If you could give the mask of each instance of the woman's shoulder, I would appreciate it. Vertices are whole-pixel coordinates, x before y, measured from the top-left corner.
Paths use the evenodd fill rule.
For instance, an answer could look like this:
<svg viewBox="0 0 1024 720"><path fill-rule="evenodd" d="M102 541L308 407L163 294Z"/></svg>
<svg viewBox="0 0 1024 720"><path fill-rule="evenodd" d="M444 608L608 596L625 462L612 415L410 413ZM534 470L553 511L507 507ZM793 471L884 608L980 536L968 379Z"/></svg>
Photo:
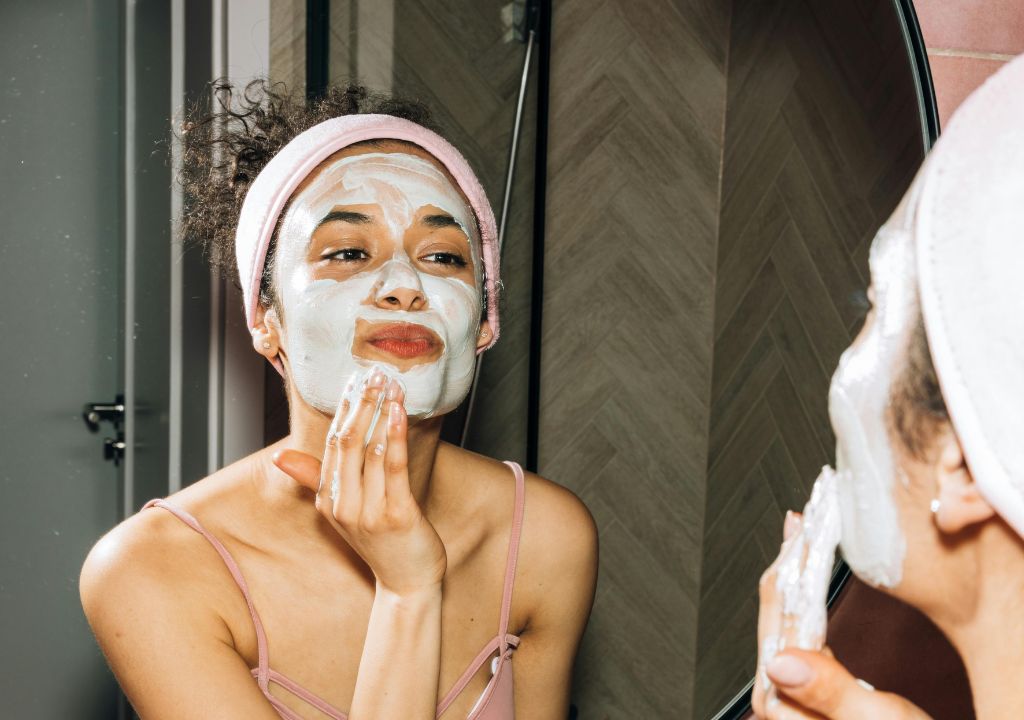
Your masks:
<svg viewBox="0 0 1024 720"><path fill-rule="evenodd" d="M538 474L524 471L525 483L525 499L516 575L515 593L516 601L523 613L523 627L530 631L535 641L541 632L552 637L564 635L566 646L574 644L578 639L574 633L581 632L595 593L598 561L598 531L593 516L580 498L567 487Z"/></svg>
<svg viewBox="0 0 1024 720"><path fill-rule="evenodd" d="M542 533L567 533L566 540L585 541L588 536L596 535L593 518L582 500L568 488L542 476L523 469L526 513L531 517L523 522L537 527ZM501 461L453 446L447 445L446 449L457 462L460 479L459 487L479 484L484 480L488 489L479 495L480 501L488 503L499 515L511 512L514 493L514 473L508 462Z"/></svg>
<svg viewBox="0 0 1024 720"><path fill-rule="evenodd" d="M90 606L100 612L102 605L122 601L145 601L147 595L182 580L173 596L186 599L189 592L208 592L210 587L217 587L223 573L216 552L205 538L172 512L152 505L128 517L101 537L90 551L83 565L80 578L80 593L88 615ZM224 512L232 497L244 497L244 493L232 492L243 480L237 469L225 468L165 498L165 502L195 518L203 518L203 525L220 526L218 515Z"/></svg>
<svg viewBox="0 0 1024 720"><path fill-rule="evenodd" d="M573 572L582 564L596 563L598 536L596 524L592 515L581 499L567 487L535 473L524 472L526 483L526 502L521 543L521 552L538 574L551 578L565 577L566 572Z"/></svg>
<svg viewBox="0 0 1024 720"><path fill-rule="evenodd" d="M581 499L567 487L538 474L524 470L524 508L519 550L517 594L522 583L551 587L579 577L579 569L596 565L598 542L597 528L592 515ZM489 491L481 494L497 517L499 526L511 522L514 493L514 474L506 463L466 451L460 462L469 482L488 481Z"/></svg>

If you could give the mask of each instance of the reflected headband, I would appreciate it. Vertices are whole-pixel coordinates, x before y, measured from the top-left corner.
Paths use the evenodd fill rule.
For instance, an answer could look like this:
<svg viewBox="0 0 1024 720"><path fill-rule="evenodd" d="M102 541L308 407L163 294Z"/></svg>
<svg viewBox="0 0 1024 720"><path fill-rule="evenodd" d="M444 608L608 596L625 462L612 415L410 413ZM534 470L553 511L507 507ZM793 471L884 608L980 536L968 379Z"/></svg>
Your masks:
<svg viewBox="0 0 1024 720"><path fill-rule="evenodd" d="M1024 57L1011 61L993 75L958 108L921 169L922 188L915 229L922 315L934 365L950 418L980 493L1008 524L1024 537L1024 295L1020 287L1024 266Z"/></svg>

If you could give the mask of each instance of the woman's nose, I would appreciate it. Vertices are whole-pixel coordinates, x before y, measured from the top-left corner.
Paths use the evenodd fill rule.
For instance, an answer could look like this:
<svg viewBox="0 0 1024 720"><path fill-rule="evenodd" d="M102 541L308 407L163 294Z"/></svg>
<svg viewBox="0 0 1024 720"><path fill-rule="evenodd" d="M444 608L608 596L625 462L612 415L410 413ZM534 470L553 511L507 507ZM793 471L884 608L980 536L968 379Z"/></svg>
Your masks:
<svg viewBox="0 0 1024 720"><path fill-rule="evenodd" d="M381 275L378 281L374 299L375 305L379 308L412 311L425 309L427 302L418 274L408 263L393 260L387 263L381 269Z"/></svg>
<svg viewBox="0 0 1024 720"><path fill-rule="evenodd" d="M421 291L408 288L395 288L384 294L378 296L376 303L378 307L393 309L399 309L409 311L422 310L426 304L426 300Z"/></svg>

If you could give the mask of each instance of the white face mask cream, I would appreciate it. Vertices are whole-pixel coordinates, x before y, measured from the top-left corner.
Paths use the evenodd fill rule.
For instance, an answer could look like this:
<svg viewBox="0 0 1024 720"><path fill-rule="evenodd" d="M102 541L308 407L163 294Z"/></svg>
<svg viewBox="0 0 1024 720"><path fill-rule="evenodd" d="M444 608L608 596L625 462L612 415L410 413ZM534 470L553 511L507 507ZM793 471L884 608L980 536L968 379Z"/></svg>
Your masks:
<svg viewBox="0 0 1024 720"><path fill-rule="evenodd" d="M764 669L780 651L789 648L820 650L825 644L827 624L827 595L840 533L840 512L836 473L828 466L822 470L813 487L810 499L802 511L799 531L785 541L775 564L776 579L775 588L779 597L778 615L769 617L762 608L761 627L763 637L759 657L758 673L766 692L773 686Z"/></svg>
<svg viewBox="0 0 1024 720"><path fill-rule="evenodd" d="M481 269L475 220L470 208L442 171L425 159L406 153L369 153L341 158L322 168L316 177L297 193L281 223L274 269L283 314L282 343L297 390L306 402L325 413L334 413L348 379L376 364L402 383L406 391L406 410L411 418L424 418L452 411L467 394L474 374L477 335L481 317ZM365 259L365 269L340 279L317 277L308 255L313 232L332 214L357 215L372 207L374 222L384 224L375 231L387 237L386 251ZM471 263L473 284L447 271L451 269L434 260L408 256L403 240L425 208L461 229L463 248ZM371 345L378 350L370 358L361 351ZM368 255L362 248L355 248L356 254ZM336 250L348 250L344 242ZM415 300L399 301L399 295Z"/></svg>
<svg viewBox="0 0 1024 720"><path fill-rule="evenodd" d="M907 229L886 227L881 228L872 245L870 263L875 299L874 319L856 343L846 350L832 379L829 395L829 413L837 441L837 476L842 518L841 549L848 564L861 579L876 586L894 587L900 582L906 545L900 526L892 485L899 471L894 459L887 429L887 415L892 379L902 366L917 314L915 258L912 239Z"/></svg>

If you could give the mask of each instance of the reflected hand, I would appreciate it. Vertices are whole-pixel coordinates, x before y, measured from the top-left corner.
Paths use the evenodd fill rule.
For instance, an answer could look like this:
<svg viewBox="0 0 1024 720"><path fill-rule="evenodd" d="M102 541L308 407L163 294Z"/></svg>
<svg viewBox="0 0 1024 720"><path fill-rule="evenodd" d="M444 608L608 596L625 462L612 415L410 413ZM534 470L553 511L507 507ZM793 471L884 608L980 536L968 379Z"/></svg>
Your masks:
<svg viewBox="0 0 1024 720"><path fill-rule="evenodd" d="M352 382L344 394L329 432L322 462L307 454L294 450L283 450L275 454L274 463L300 484L316 492L316 508L366 562L376 577L378 587L400 596L439 586L446 571L447 561L445 548L435 529L423 514L410 489L407 461L407 440L408 420L403 406L404 394L399 383L375 368L354 385L359 394L352 395Z"/></svg>
<svg viewBox="0 0 1024 720"><path fill-rule="evenodd" d="M800 515L789 512L786 519L783 548L775 562L765 571L760 581L760 602L758 628L758 659L752 703L755 715L765 720L861 720L930 720L928 715L919 708L898 695L874 690L871 686L856 679L835 658L827 647L819 651L790 648L780 652L765 666L763 657L766 638L786 633L780 626L783 617L781 593L777 589L777 567L789 541L800 531Z"/></svg>

